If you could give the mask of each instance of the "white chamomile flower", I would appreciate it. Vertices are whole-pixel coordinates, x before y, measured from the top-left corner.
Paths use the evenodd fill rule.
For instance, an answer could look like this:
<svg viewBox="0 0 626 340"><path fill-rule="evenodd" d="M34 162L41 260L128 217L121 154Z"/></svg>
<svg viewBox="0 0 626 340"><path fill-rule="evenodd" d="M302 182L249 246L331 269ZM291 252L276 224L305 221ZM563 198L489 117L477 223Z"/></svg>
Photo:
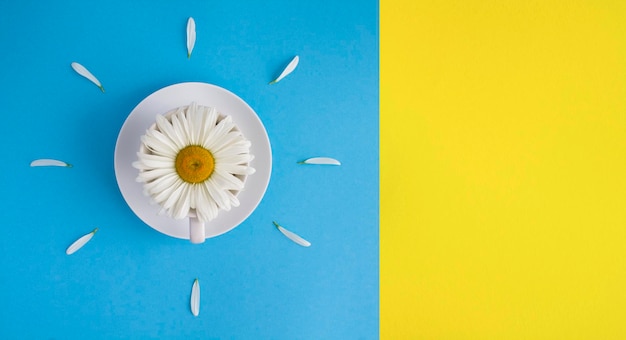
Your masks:
<svg viewBox="0 0 626 340"><path fill-rule="evenodd" d="M142 147L133 166L139 170L137 181L144 183L144 192L163 208L163 212L176 219L184 218L195 212L198 219L204 222L214 219L220 209L227 210L240 205L236 194L244 187L245 177L256 171L249 164L253 157L249 152L251 144L236 127L230 116L222 116L213 108L193 104L186 106L156 117L156 122L142 137Z"/></svg>

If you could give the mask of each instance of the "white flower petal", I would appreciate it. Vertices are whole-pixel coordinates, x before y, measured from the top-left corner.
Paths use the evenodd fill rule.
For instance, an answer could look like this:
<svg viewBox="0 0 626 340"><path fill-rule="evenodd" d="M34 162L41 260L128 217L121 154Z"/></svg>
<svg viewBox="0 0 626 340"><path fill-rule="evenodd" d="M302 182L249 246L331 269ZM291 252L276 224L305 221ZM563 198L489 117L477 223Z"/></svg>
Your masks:
<svg viewBox="0 0 626 340"><path fill-rule="evenodd" d="M215 140L214 145L211 149L214 153L216 153L224 149L227 149L234 145L242 144L243 141L246 141L239 131L232 131L223 135Z"/></svg>
<svg viewBox="0 0 626 340"><path fill-rule="evenodd" d="M156 155L152 155L139 152L137 154L141 164L147 168L167 168L174 169L175 163L173 159L166 157Z"/></svg>
<svg viewBox="0 0 626 340"><path fill-rule="evenodd" d="M232 207L239 207L240 205L240 201L239 201L237 196L236 196L230 191L225 191L227 194L229 198L230 203Z"/></svg>
<svg viewBox="0 0 626 340"><path fill-rule="evenodd" d="M221 169L215 168L214 172L212 175L216 181L220 181L220 186L229 190L240 190L244 187L244 183L238 178L226 172Z"/></svg>
<svg viewBox="0 0 626 340"><path fill-rule="evenodd" d="M175 185L171 186L171 188L174 188L168 198L161 204L164 209L170 210L170 214L173 214L173 208L175 203L179 200L183 199L182 194L183 190L186 185L186 183L181 180L182 181L178 181Z"/></svg>
<svg viewBox="0 0 626 340"><path fill-rule="evenodd" d="M237 192L242 189L238 189L232 188L235 186L230 183L231 182L226 182L223 177L218 178L218 175L211 176L215 182L216 185L222 190L219 190L225 192L231 203L235 202L239 202L237 200L232 199L237 197L232 192L237 193ZM238 205L232 204L236 206Z"/></svg>
<svg viewBox="0 0 626 340"><path fill-rule="evenodd" d="M326 157L313 157L315 158L310 158L305 160L301 162L298 163L301 164L309 164L328 165L341 165L341 163L337 160L332 158Z"/></svg>
<svg viewBox="0 0 626 340"><path fill-rule="evenodd" d="M106 92L105 91L99 80L89 71L82 65L76 62L71 62L71 67L80 75L86 78L92 82L100 88L102 92Z"/></svg>
<svg viewBox="0 0 626 340"><path fill-rule="evenodd" d="M229 211L231 206L229 199L225 192L218 187L216 185L213 179L209 177L209 180L205 181L204 184L210 196L216 203L219 208L224 210Z"/></svg>
<svg viewBox="0 0 626 340"><path fill-rule="evenodd" d="M250 146L251 146L249 141L241 141L227 147L214 152L215 159L220 159L223 157L234 156L249 153Z"/></svg>
<svg viewBox="0 0 626 340"><path fill-rule="evenodd" d="M167 168L155 168L157 169L152 169L139 172L137 179L138 182L150 182L161 179L165 176L172 175L170 176L178 177L174 170Z"/></svg>
<svg viewBox="0 0 626 340"><path fill-rule="evenodd" d="M192 314L197 317L199 315L200 303L200 290L199 281L196 277L192 286L192 289L190 301L190 306Z"/></svg>
<svg viewBox="0 0 626 340"><path fill-rule="evenodd" d="M179 199L175 202L172 210L172 214L173 218L178 219L183 219L189 215L190 207L190 197L191 185L186 183L182 187L182 191Z"/></svg>
<svg viewBox="0 0 626 340"><path fill-rule="evenodd" d="M191 17L188 19L186 31L187 33L187 46L188 58L190 58L193 49L195 45L196 37L196 30L195 23L194 19Z"/></svg>
<svg viewBox="0 0 626 340"><path fill-rule="evenodd" d="M240 153L238 154L228 155L219 157L215 156L215 160L216 162L227 163L244 165L250 162L253 158L254 157L250 154L244 154Z"/></svg>
<svg viewBox="0 0 626 340"><path fill-rule="evenodd" d="M196 107L196 109L189 118L191 122L192 128L193 129L192 133L193 139L191 140L192 144L197 145L201 145L201 141L203 140L203 127L207 118L207 114L208 112L206 107Z"/></svg>
<svg viewBox="0 0 626 340"><path fill-rule="evenodd" d="M232 118L230 116L226 116L223 120L218 123L210 132L205 139L202 145L204 147L207 149L212 150L216 144L216 143L220 138L231 130L235 126L232 122Z"/></svg>
<svg viewBox="0 0 626 340"><path fill-rule="evenodd" d="M180 185L179 181L181 180L176 172L171 172L167 174L155 179L148 183L145 183L144 186L145 190L147 190L149 194L156 195L163 192L168 188L174 186L175 184Z"/></svg>
<svg viewBox="0 0 626 340"><path fill-rule="evenodd" d="M176 114L172 115L171 120L173 130L177 138L180 140L183 147L189 145L189 136L186 130L181 121L186 119L184 116L184 112L181 108Z"/></svg>
<svg viewBox="0 0 626 340"><path fill-rule="evenodd" d="M146 169L150 169L149 167L145 167L140 161L135 161L132 163L132 167L134 167L136 169L142 170Z"/></svg>
<svg viewBox="0 0 626 340"><path fill-rule="evenodd" d="M195 133L195 129L192 124L193 124L193 119L195 119L195 115L197 107L197 104L194 102L192 102L185 111L183 111L179 117L182 128L186 136L186 140L187 144L194 144L193 141L196 140Z"/></svg>
<svg viewBox="0 0 626 340"><path fill-rule="evenodd" d="M170 208L164 205L167 201L167 200L173 197L177 190L185 183L177 176L174 184L167 186L159 193L150 193L153 195L153 199L158 203L165 209L167 210ZM174 199L178 198L177 195ZM169 216L169 210L168 213Z"/></svg>
<svg viewBox="0 0 626 340"><path fill-rule="evenodd" d="M227 211L231 210L231 206L235 206L235 207L239 206L239 201L237 197L233 193L231 190L227 190L219 181L216 177L212 176L209 180L213 186L213 187L217 189L220 195L225 203L225 207L222 208Z"/></svg>
<svg viewBox="0 0 626 340"><path fill-rule="evenodd" d="M217 125L217 119L219 114L215 108L210 108L204 107L204 116L202 128L202 132L199 134L198 141L198 145L204 145L206 140L211 134L212 129Z"/></svg>
<svg viewBox="0 0 626 340"><path fill-rule="evenodd" d="M156 123L157 127L161 133L165 136L175 145L177 150L183 149L186 145L183 140L179 138L174 129L171 122L161 115L156 115Z"/></svg>
<svg viewBox="0 0 626 340"><path fill-rule="evenodd" d="M149 164L147 164L140 160L141 161L136 161L132 163L132 166L137 169L140 170L145 171L155 169L154 165L153 167L153 162L149 162ZM160 166L156 168L170 168L168 167L162 167Z"/></svg>
<svg viewBox="0 0 626 340"><path fill-rule="evenodd" d="M177 154L178 149L171 139L168 138L158 131L152 130L145 135L141 137L141 140L148 149L155 154L175 158Z"/></svg>
<svg viewBox="0 0 626 340"><path fill-rule="evenodd" d="M199 185L197 184L193 184L189 185L189 191L188 195L189 199L189 209L195 209L196 205L197 205L198 189Z"/></svg>
<svg viewBox="0 0 626 340"><path fill-rule="evenodd" d="M199 193L196 210L198 217L201 221L205 222L210 221L216 217L218 213L219 209L216 203L211 199L207 189L205 185L200 185L198 192Z"/></svg>
<svg viewBox="0 0 626 340"><path fill-rule="evenodd" d="M68 163L59 160L51 159L39 159L31 162L30 165L32 167L49 166L68 167L72 167L72 165Z"/></svg>
<svg viewBox="0 0 626 340"><path fill-rule="evenodd" d="M310 242L304 239L298 235L288 230L281 226L276 222L272 223L277 227L279 231L285 235L288 238L294 242L304 247L308 247L312 244Z"/></svg>
<svg viewBox="0 0 626 340"><path fill-rule="evenodd" d="M149 154L138 152L137 155L140 159L141 160L150 160L158 162L162 162L166 163L168 162L172 162L175 160L171 157L153 154Z"/></svg>
<svg viewBox="0 0 626 340"><path fill-rule="evenodd" d="M241 175L250 175L254 173L255 169L249 166L239 165L230 164L226 163L222 164L217 164L216 162L216 168L219 168L218 167L222 170L228 172L232 174Z"/></svg>
<svg viewBox="0 0 626 340"><path fill-rule="evenodd" d="M296 55L277 78L269 83L270 85L273 84L277 83L292 72L294 71L297 66L299 62L299 56Z"/></svg>
<svg viewBox="0 0 626 340"><path fill-rule="evenodd" d="M66 250L66 255L70 255L74 253L81 248L88 242L89 242L94 235L98 230L98 228L95 228L94 230L89 233L85 235L84 235L71 244Z"/></svg>
<svg viewBox="0 0 626 340"><path fill-rule="evenodd" d="M197 137L196 133L199 129L194 125L196 122L198 114L198 106L196 102L192 102L185 111L184 115L184 119L181 119L181 122L185 130L188 137L187 142L190 144L196 144Z"/></svg>

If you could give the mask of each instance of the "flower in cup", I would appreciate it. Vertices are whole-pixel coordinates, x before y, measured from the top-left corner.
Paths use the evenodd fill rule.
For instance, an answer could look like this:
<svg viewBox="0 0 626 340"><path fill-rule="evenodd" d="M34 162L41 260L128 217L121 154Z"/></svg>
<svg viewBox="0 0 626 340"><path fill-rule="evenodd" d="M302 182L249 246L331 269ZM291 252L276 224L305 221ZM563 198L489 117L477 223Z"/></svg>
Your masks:
<svg viewBox="0 0 626 340"><path fill-rule="evenodd" d="M227 210L240 205L236 194L244 187L245 178L256 170L248 165L253 157L249 152L251 144L236 127L230 116L222 116L213 108L201 106L194 103L156 117L156 122L142 137L142 147L133 166L139 170L138 181L144 184L144 193L160 205L166 214L177 219L182 219L194 213L200 221L205 222L215 219L220 209Z"/></svg>

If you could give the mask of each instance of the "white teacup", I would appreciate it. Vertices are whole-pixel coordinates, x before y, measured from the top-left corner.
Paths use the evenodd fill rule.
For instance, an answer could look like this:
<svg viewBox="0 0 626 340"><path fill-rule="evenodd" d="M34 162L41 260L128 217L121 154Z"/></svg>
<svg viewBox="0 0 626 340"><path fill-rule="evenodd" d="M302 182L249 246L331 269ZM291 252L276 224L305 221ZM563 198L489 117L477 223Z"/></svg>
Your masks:
<svg viewBox="0 0 626 340"><path fill-rule="evenodd" d="M205 242L206 234L207 223L201 221L197 215L195 209L190 209L187 217L189 221L189 237L191 242L196 244ZM154 155L154 153L146 147L145 143L142 142L139 149L139 153L150 155ZM171 122L172 115L176 113L180 108L176 108L164 114L163 117ZM233 175L245 184L248 175ZM227 117L218 112L218 117L216 122L216 126L221 121ZM148 129L148 131L153 130L159 131L159 130L155 121ZM235 197L239 194L241 190L231 190L230 191ZM235 126L228 132L239 131L239 129ZM249 166L249 162L241 165ZM187 109L188 105L183 107ZM145 170L139 170L140 173Z"/></svg>

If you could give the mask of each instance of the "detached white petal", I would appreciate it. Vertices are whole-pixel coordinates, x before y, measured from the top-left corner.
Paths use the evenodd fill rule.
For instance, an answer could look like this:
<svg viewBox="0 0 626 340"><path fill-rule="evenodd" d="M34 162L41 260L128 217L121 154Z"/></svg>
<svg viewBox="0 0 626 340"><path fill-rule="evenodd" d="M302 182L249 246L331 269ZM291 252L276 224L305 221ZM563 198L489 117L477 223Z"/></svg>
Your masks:
<svg viewBox="0 0 626 340"><path fill-rule="evenodd" d="M190 304L191 311L194 316L198 316L199 315L200 295L200 291L199 280L196 278L193 283L191 295Z"/></svg>
<svg viewBox="0 0 626 340"><path fill-rule="evenodd" d="M67 248L66 253L68 255L70 255L74 253L81 248L88 242L89 242L94 235L98 230L96 227L93 231L81 237L73 243Z"/></svg>
<svg viewBox="0 0 626 340"><path fill-rule="evenodd" d="M99 80L89 71L83 66L80 64L76 62L71 62L71 67L80 75L86 78L92 82L100 88L102 92L106 92L105 91Z"/></svg>
<svg viewBox="0 0 626 340"><path fill-rule="evenodd" d="M51 166L68 167L72 167L72 165L68 163L59 160L51 159L39 159L31 162L30 165L31 167L46 166Z"/></svg>
<svg viewBox="0 0 626 340"><path fill-rule="evenodd" d="M295 56L278 77L274 80L269 83L270 85L278 82L295 70L299 62L299 56Z"/></svg>
<svg viewBox="0 0 626 340"><path fill-rule="evenodd" d="M297 163L300 164L307 164L326 165L341 165L341 163L337 160L332 158L326 157L313 157Z"/></svg>
<svg viewBox="0 0 626 340"><path fill-rule="evenodd" d="M273 221L273 224L277 227L279 231L285 235L288 238L294 242L304 247L308 247L312 244L298 235L284 228L277 223L277 222Z"/></svg>
<svg viewBox="0 0 626 340"><path fill-rule="evenodd" d="M195 44L196 38L196 32L195 21L191 16L188 20L187 25L187 44L188 58L190 58L193 49Z"/></svg>

